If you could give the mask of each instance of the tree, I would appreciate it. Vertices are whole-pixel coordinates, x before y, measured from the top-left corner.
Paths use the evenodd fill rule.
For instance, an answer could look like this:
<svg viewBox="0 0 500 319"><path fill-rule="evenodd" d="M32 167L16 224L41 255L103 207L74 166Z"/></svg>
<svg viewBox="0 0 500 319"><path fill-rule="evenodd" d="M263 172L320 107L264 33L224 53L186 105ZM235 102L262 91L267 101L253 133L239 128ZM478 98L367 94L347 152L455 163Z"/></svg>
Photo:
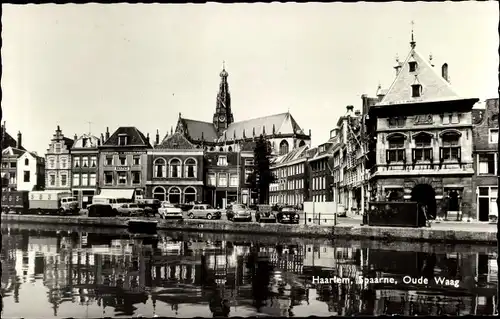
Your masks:
<svg viewBox="0 0 500 319"><path fill-rule="evenodd" d="M253 172L248 176L247 183L249 184L252 191L258 193L258 200L259 204L267 204L269 197L269 186L276 181L276 178L270 169L271 147L270 143L261 135L256 142L254 150L254 161Z"/></svg>

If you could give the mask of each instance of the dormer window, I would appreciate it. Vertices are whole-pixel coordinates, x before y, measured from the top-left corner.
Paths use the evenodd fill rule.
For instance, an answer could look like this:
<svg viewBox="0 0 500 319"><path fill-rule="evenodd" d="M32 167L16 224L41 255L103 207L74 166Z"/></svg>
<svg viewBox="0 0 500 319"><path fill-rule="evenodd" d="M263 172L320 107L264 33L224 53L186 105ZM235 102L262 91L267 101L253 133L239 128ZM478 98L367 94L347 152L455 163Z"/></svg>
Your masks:
<svg viewBox="0 0 500 319"><path fill-rule="evenodd" d="M412 87L412 96L413 98L418 97L422 96L421 95L422 87L420 84L413 84Z"/></svg>
<svg viewBox="0 0 500 319"><path fill-rule="evenodd" d="M415 61L411 61L407 63L409 63L409 72L415 72L417 68L417 62Z"/></svg>
<svg viewBox="0 0 500 319"><path fill-rule="evenodd" d="M120 134L118 137L118 145L127 145L128 140L128 136L124 134Z"/></svg>
<svg viewBox="0 0 500 319"><path fill-rule="evenodd" d="M87 140L87 138L83 138L82 141L82 147L87 147L88 138Z"/></svg>

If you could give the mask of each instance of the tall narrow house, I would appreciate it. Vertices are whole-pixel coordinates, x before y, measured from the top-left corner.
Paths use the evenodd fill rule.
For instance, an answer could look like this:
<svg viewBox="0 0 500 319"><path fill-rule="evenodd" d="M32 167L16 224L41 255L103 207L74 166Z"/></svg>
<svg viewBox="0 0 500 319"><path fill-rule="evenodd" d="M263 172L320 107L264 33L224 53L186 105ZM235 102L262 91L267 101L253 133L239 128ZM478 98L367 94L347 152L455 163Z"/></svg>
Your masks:
<svg viewBox="0 0 500 319"><path fill-rule="evenodd" d="M45 188L48 190L64 190L71 191L71 157L70 150L74 143L75 140L65 137L59 125L58 125L49 145L45 158L46 158L45 164L46 178Z"/></svg>

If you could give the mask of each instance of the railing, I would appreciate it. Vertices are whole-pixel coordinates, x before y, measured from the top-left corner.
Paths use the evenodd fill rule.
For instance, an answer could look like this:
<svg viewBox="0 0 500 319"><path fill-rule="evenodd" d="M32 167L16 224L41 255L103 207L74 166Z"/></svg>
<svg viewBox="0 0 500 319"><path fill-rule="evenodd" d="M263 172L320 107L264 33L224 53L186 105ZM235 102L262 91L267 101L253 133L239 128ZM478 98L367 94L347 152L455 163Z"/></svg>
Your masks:
<svg viewBox="0 0 500 319"><path fill-rule="evenodd" d="M303 216L303 224L306 225L330 226L335 226L337 223L337 214L335 213L320 213L322 212L315 213L317 212L313 213L310 212L308 213L304 211Z"/></svg>

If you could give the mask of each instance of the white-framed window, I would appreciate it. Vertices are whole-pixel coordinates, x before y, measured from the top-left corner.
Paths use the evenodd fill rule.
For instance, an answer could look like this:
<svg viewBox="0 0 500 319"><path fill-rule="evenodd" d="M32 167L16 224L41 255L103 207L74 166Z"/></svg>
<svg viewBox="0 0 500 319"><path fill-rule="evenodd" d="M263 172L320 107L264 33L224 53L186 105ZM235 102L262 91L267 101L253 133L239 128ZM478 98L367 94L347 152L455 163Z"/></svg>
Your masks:
<svg viewBox="0 0 500 319"><path fill-rule="evenodd" d="M49 168L52 169L56 168L55 167L55 158L52 157L48 159L49 164Z"/></svg>
<svg viewBox="0 0 500 319"><path fill-rule="evenodd" d="M127 172L117 172L118 178L118 184L123 185L127 184Z"/></svg>
<svg viewBox="0 0 500 319"><path fill-rule="evenodd" d="M402 135L395 135L388 139L388 142L387 159L388 162L401 162L405 160L405 150L404 146L405 142L405 137Z"/></svg>
<svg viewBox="0 0 500 319"><path fill-rule="evenodd" d="M219 173L218 176L218 186L222 187L226 187L228 186L227 173Z"/></svg>
<svg viewBox="0 0 500 319"><path fill-rule="evenodd" d="M50 174L49 177L49 185L51 186L55 186L56 182L56 179L55 174Z"/></svg>
<svg viewBox="0 0 500 319"><path fill-rule="evenodd" d="M230 187L237 187L238 185L239 180L238 178L238 174L231 174L230 177Z"/></svg>
<svg viewBox="0 0 500 319"><path fill-rule="evenodd" d="M461 151L459 142L460 136L455 133L452 132L445 134L442 137L442 141L443 145L441 148L440 160L457 160L459 159L461 155Z"/></svg>
<svg viewBox="0 0 500 319"><path fill-rule="evenodd" d="M105 162L105 166L113 166L113 157L112 155L108 155L107 157L106 155Z"/></svg>
<svg viewBox="0 0 500 319"><path fill-rule="evenodd" d="M207 175L207 184L211 186L216 186L216 174L214 173L210 173L208 174Z"/></svg>
<svg viewBox="0 0 500 319"><path fill-rule="evenodd" d="M195 160L191 158L190 158L186 160L184 164L185 166L185 177L190 178L195 178L197 175L197 171L196 167L197 164Z"/></svg>
<svg viewBox="0 0 500 319"><path fill-rule="evenodd" d="M74 157L73 160L73 165L75 168L79 168L80 166L80 157Z"/></svg>
<svg viewBox="0 0 500 319"><path fill-rule="evenodd" d="M163 178L167 177L166 174L166 163L165 159L161 158L157 158L154 162L154 177L159 178Z"/></svg>
<svg viewBox="0 0 500 319"><path fill-rule="evenodd" d="M253 166L254 164L254 160L252 159L245 159L245 166Z"/></svg>
<svg viewBox="0 0 500 319"><path fill-rule="evenodd" d="M73 186L79 186L80 184L80 174L78 173L74 173L73 176Z"/></svg>
<svg viewBox="0 0 500 319"><path fill-rule="evenodd" d="M82 174L82 178L81 181L82 181L81 185L84 186L88 186L89 178L88 179L88 175L89 174L86 173Z"/></svg>
<svg viewBox="0 0 500 319"><path fill-rule="evenodd" d="M62 169L66 169L67 167L66 168L67 164L67 159L65 158L61 158L61 167Z"/></svg>
<svg viewBox="0 0 500 319"><path fill-rule="evenodd" d="M120 134L118 137L118 145L123 146L123 145L127 145L128 140L128 136L125 134Z"/></svg>
<svg viewBox="0 0 500 319"><path fill-rule="evenodd" d="M141 160L140 162L141 158L140 155L134 155L133 158L133 164L134 166L138 166L141 165Z"/></svg>
<svg viewBox="0 0 500 319"><path fill-rule="evenodd" d="M489 174L494 175L496 172L496 165L495 154L493 153L485 153L481 154L478 154L478 170L479 174Z"/></svg>
<svg viewBox="0 0 500 319"><path fill-rule="evenodd" d="M113 172L109 171L105 171L107 172L104 172L104 184L107 185L112 185L113 183Z"/></svg>
<svg viewBox="0 0 500 319"><path fill-rule="evenodd" d="M82 158L82 166L83 168L87 168L89 167L89 163L88 158L89 157L85 156L83 157Z"/></svg>
<svg viewBox="0 0 500 319"><path fill-rule="evenodd" d="M497 144L498 142L498 133L499 129L497 128L492 128L490 129L489 130L489 143L493 144Z"/></svg>
<svg viewBox="0 0 500 319"><path fill-rule="evenodd" d="M61 143L55 143L54 146L54 152L58 154L61 153L62 148Z"/></svg>
<svg viewBox="0 0 500 319"><path fill-rule="evenodd" d="M62 174L60 175L61 179L61 186L67 186L67 181L68 183L67 178L68 176L66 174Z"/></svg>
<svg viewBox="0 0 500 319"><path fill-rule="evenodd" d="M89 180L89 186L95 186L96 184L96 173L90 173L89 176L90 177Z"/></svg>
<svg viewBox="0 0 500 319"><path fill-rule="evenodd" d="M94 168L97 167L97 157L95 156L91 156L90 160L91 164L90 162L90 167Z"/></svg>
<svg viewBox="0 0 500 319"><path fill-rule="evenodd" d="M227 156L223 155L219 155L221 156L218 156L217 165L220 166L227 166L228 164L227 160Z"/></svg>
<svg viewBox="0 0 500 319"><path fill-rule="evenodd" d="M177 178L181 177L181 163L179 159L172 159L169 164L170 172L169 176L172 178Z"/></svg>
<svg viewBox="0 0 500 319"><path fill-rule="evenodd" d="M128 165L127 164L127 159L126 155L121 155L118 157L118 161L119 165L124 166Z"/></svg>

